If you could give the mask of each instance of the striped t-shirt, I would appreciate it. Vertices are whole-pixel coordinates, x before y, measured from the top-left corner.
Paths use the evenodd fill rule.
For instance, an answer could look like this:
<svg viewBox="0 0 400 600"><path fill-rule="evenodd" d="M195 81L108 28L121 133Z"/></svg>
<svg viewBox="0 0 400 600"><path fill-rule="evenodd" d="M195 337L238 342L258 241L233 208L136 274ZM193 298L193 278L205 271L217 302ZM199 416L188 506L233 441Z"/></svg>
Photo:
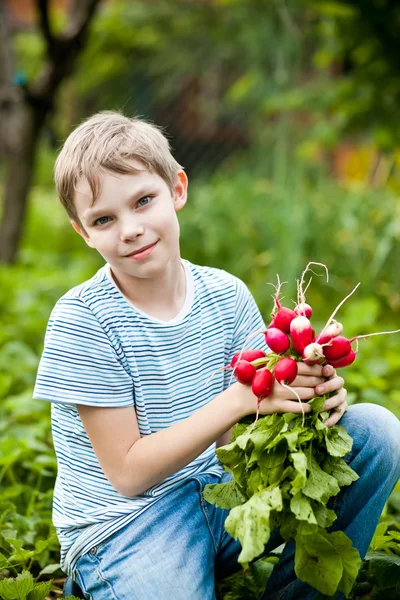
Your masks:
<svg viewBox="0 0 400 600"><path fill-rule="evenodd" d="M215 443L189 464L139 496L127 497L118 492L104 475L79 415L76 404L110 407L135 406L141 436L149 435L186 418L205 405L229 386L231 371L216 371L229 363L233 355L241 350L248 333L265 328L263 320L252 296L242 281L222 270L192 264L183 259L186 275L186 300L179 314L171 321L161 321L142 312L125 297L113 281L109 265L102 267L91 279L67 292L56 304L50 316L33 397L52 402L52 431L58 467L53 504L53 519L61 546L61 567L68 574L72 574L79 556L114 533L171 490L182 484L190 476L203 472L221 474L222 467L215 454ZM267 349L262 335L252 339L246 347Z"/></svg>

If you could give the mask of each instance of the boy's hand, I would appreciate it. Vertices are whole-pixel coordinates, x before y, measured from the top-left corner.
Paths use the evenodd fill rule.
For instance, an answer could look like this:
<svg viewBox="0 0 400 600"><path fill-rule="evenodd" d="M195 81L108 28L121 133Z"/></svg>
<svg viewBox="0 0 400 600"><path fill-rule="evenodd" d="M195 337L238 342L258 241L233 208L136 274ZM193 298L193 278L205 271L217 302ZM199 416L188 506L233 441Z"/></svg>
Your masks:
<svg viewBox="0 0 400 600"><path fill-rule="evenodd" d="M312 411L312 407L306 402L315 396L334 391L338 392L326 401L323 409L328 410L336 409L325 423L328 427L334 425L341 417L347 408L346 399L346 391L343 387L344 381L342 377L337 377L334 368L329 365L323 367L319 365L309 366L302 362L298 362L298 375L289 387L294 389L302 401L302 407L295 395L291 394L289 389L275 381L272 391L269 397L260 402L260 414L265 415L276 413L292 412L300 415L303 409L306 414ZM238 383L234 385L240 387L245 398L246 406L246 414L251 414L255 412L255 397L250 387Z"/></svg>
<svg viewBox="0 0 400 600"><path fill-rule="evenodd" d="M347 394L347 390L343 387L344 383L344 379L336 374L335 368L330 365L323 366L323 375L329 379L323 383L316 386L315 391L316 395L320 395L331 392L338 392L328 399L326 401L323 407L323 410L331 410L332 412L328 419L324 422L327 427L335 425L342 417L348 406L346 400Z"/></svg>
<svg viewBox="0 0 400 600"><path fill-rule="evenodd" d="M298 414L311 412L312 408L307 402L317 395L315 391L315 387L325 382L325 378L322 372L322 367L318 365L309 366L302 362L298 362L298 374L296 378L290 386L284 386L275 381L271 392L268 398L262 400L260 404L260 414L265 415L276 413L283 413L290 412ZM241 395L245 404L246 415L255 413L256 399L250 386L243 385L238 383L231 387L239 386ZM292 393L288 388L292 388L297 393ZM301 406L296 394L302 402Z"/></svg>

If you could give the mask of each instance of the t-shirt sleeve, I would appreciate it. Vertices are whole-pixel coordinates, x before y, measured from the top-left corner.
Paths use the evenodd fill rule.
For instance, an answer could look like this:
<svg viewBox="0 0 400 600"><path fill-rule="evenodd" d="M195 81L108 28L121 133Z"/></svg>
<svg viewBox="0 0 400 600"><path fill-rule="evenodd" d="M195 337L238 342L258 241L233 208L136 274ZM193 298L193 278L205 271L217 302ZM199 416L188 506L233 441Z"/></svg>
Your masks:
<svg viewBox="0 0 400 600"><path fill-rule="evenodd" d="M236 299L232 339L231 346L229 352L227 364L229 364L236 353L242 350L257 349L269 352L264 335L260 333L251 337L245 345L246 340L251 333L265 330L266 326L259 309L250 291L244 282L239 279L235 278L236 292ZM226 370L224 380L224 388L228 387L230 383L233 383L237 380L232 377L232 370Z"/></svg>
<svg viewBox="0 0 400 600"><path fill-rule="evenodd" d="M83 300L75 297L62 298L54 308L50 317L46 332L43 352L39 366L33 396L35 398L57 403L80 404L107 407L119 407L132 406L134 402L133 379L123 366L118 351L118 344L113 344L98 320Z"/></svg>

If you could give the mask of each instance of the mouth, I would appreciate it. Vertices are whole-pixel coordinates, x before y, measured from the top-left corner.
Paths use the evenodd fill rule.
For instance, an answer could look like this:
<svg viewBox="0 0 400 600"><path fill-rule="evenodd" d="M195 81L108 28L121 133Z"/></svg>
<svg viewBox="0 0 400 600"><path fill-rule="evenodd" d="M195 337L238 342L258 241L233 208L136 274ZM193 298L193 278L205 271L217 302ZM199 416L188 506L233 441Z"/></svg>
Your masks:
<svg viewBox="0 0 400 600"><path fill-rule="evenodd" d="M157 244L158 240L152 244L150 244L130 253L130 254L126 255L127 258L131 258L137 260L149 256Z"/></svg>

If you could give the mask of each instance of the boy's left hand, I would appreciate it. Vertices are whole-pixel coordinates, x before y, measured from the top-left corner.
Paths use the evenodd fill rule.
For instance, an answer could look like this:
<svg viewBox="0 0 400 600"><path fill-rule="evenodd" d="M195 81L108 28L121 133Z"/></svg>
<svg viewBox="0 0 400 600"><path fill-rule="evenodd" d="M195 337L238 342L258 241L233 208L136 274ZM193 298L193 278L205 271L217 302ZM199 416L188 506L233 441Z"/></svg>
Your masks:
<svg viewBox="0 0 400 600"><path fill-rule="evenodd" d="M332 412L328 419L324 422L326 426L330 427L336 424L342 417L348 406L346 401L347 391L344 387L344 379L341 377L336 375L336 370L330 365L323 366L322 375L329 379L323 383L316 386L315 391L316 395L320 395L332 392L338 392L334 395L327 399L323 407L323 410L331 410Z"/></svg>

